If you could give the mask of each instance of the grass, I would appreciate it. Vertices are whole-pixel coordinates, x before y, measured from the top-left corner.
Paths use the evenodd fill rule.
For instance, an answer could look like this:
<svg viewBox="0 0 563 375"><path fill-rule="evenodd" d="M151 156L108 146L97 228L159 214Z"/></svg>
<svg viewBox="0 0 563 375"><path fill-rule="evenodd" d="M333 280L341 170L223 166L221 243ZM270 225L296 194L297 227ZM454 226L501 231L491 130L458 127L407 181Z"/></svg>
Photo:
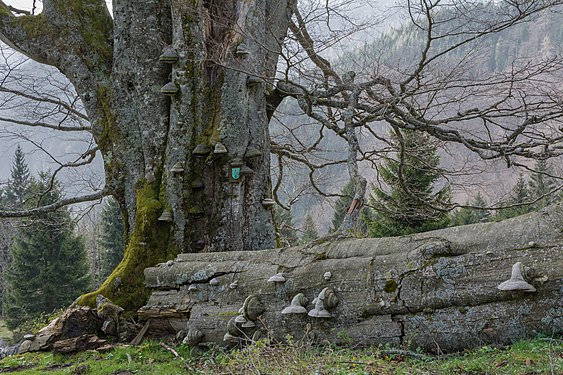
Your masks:
<svg viewBox="0 0 563 375"><path fill-rule="evenodd" d="M350 349L330 347L313 347L291 342L283 345L268 345L263 341L241 349L227 350L218 347L205 350L191 348L185 345L167 346L155 341L145 341L136 347L121 346L107 352L89 351L71 355L64 355L49 353L30 353L9 357L0 361L0 373L25 374L121 374L157 374L161 375L174 374L449 374L563 374L563 341L558 339L539 338L534 340L520 341L507 348L494 348L486 346L478 349L440 358L414 359L409 355L391 354L383 348Z"/></svg>

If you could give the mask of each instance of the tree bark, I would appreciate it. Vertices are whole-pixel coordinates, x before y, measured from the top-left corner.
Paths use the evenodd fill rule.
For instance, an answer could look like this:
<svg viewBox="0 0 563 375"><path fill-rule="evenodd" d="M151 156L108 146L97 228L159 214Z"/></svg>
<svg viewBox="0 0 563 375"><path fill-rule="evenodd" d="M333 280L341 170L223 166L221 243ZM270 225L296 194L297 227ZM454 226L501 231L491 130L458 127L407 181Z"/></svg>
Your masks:
<svg viewBox="0 0 563 375"><path fill-rule="evenodd" d="M264 312L255 322L255 328L239 328L240 334L226 337L229 344L252 338L256 331L265 331L274 339L282 341L290 334L295 340L311 339L339 344L371 345L387 343L437 352L456 350L491 343L502 344L541 333L561 334L563 325L563 308L561 301L563 262L561 255L563 248L563 206L556 205L538 212L496 223L486 223L445 229L411 236L375 239L346 239L335 242L319 242L308 246L273 250L203 254L181 254L173 261L145 270L146 285L153 290L149 302L139 310L140 316L151 320L151 334L173 334L180 330L203 333L202 343L224 343L228 322L238 314L247 296L256 295L264 307ZM318 307L312 302L324 288L331 288L339 302L329 311L331 318L312 317L305 314L281 314L299 292L309 300L308 312ZM515 262L522 262L526 269L525 277L537 290L533 293L498 290L497 286L511 277L511 268ZM269 277L282 272L286 282L268 282Z"/></svg>
<svg viewBox="0 0 563 375"><path fill-rule="evenodd" d="M128 241L123 261L97 291L81 298L80 303L93 306L97 294L102 294L130 311L134 311L146 301L147 293L143 288L141 275L144 268L173 257L180 252L250 250L275 247L271 206L262 204L271 194L269 156L270 146L266 100L288 22L287 2L268 0L241 1L184 0L113 1L113 20L103 0L45 0L41 15L15 17L4 3L0 1L0 39L35 60L58 67L72 82L84 104L92 125L92 132L103 156L106 178L105 191L119 201L124 213ZM240 161L254 172L231 182L231 163ZM178 61L169 64L158 60L161 53L170 46L179 55ZM170 81L179 92L166 96L160 89ZM226 154L213 153L214 147L219 142L226 147ZM172 214L172 221L158 219L165 210ZM198 145L207 147L207 153L192 153ZM252 158L244 156L251 150L258 150ZM180 165L183 171L172 172L173 165Z"/></svg>

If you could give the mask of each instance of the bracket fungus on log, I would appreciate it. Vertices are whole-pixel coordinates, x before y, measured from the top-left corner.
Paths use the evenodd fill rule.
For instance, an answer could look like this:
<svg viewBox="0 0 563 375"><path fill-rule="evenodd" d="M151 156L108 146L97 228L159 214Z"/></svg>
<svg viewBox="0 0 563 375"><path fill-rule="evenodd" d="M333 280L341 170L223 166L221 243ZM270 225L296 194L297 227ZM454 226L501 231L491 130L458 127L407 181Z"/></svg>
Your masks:
<svg viewBox="0 0 563 375"><path fill-rule="evenodd" d="M139 312L140 319L152 321L148 335L160 336L173 335L187 326L197 327L206 333L203 342L228 344L247 342L262 325L267 326L269 337L280 342L289 334L297 340L306 339L313 335L320 341L346 345L349 341L363 345L387 344L434 351L438 346L443 352L456 351L485 344L503 345L519 339L535 337L539 332L551 335L563 333L563 310L560 305L563 282L563 205L557 204L540 211L494 223L481 223L400 237L359 239L346 238L319 242L314 245L255 251L215 252L178 254L172 267L152 267L145 270L146 285L153 290L150 299ZM224 337L228 320L243 312L238 313L243 296L256 295L266 309L252 328L239 327L244 333L237 331ZM528 275L517 267L524 280L538 289L535 293L526 293L524 302L521 298L524 292L504 292L496 288L511 275L502 276L502 270L508 271L518 260L534 267L535 272ZM310 316L281 314L299 292L311 300L329 284L336 294L324 292L324 302L321 297L303 308L314 311ZM282 270L291 274L286 283L268 287L267 279ZM217 275L221 275L222 288L200 284ZM328 283L324 278L324 274L330 270L333 275ZM234 291L228 287L236 279L239 283ZM187 291L188 285L197 285L198 291ZM533 240L537 246L525 246ZM346 332L345 340L338 332Z"/></svg>
<svg viewBox="0 0 563 375"><path fill-rule="evenodd" d="M246 151L244 157L246 159L256 158L262 155L262 152L257 148L253 146L249 146Z"/></svg>
<svg viewBox="0 0 563 375"><path fill-rule="evenodd" d="M269 278L267 281L269 282L276 283L284 283L286 282L286 278L285 278L283 273L277 273Z"/></svg>
<svg viewBox="0 0 563 375"><path fill-rule="evenodd" d="M225 145L219 142L217 142L214 147L214 154L224 154L228 153L228 151Z"/></svg>
<svg viewBox="0 0 563 375"><path fill-rule="evenodd" d="M532 292L536 292L536 288L525 280L523 276L524 270L524 265L520 262L516 262L512 267L511 278L497 286L498 289L504 291L517 291Z"/></svg>
<svg viewBox="0 0 563 375"><path fill-rule="evenodd" d="M282 310L282 314L307 314L307 311L305 307L308 303L309 302L305 295L303 293L299 293L295 296L294 296L291 302L290 306L287 307Z"/></svg>
<svg viewBox="0 0 563 375"><path fill-rule="evenodd" d="M198 144L194 149L192 152L193 155L197 157L206 157L211 152L211 148L208 145L204 144Z"/></svg>
<svg viewBox="0 0 563 375"><path fill-rule="evenodd" d="M175 174L178 174L184 172L184 167L182 163L178 162L171 167L170 171Z"/></svg>
<svg viewBox="0 0 563 375"><path fill-rule="evenodd" d="M309 316L319 318L332 318L333 316L329 311L337 306L339 301L334 292L331 288L324 288L319 294L317 298L313 302L315 307L308 313Z"/></svg>

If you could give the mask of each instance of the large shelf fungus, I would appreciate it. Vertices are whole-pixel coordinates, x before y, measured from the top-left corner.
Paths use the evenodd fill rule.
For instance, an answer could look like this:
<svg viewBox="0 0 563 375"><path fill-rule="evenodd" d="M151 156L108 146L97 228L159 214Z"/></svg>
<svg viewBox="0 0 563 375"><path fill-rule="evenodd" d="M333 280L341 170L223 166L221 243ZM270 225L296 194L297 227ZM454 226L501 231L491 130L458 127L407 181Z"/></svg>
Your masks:
<svg viewBox="0 0 563 375"><path fill-rule="evenodd" d="M331 288L325 288L319 293L318 297L313 300L314 307L310 312L309 310L308 316L319 318L332 318L333 316L329 311L337 306L339 301L334 292Z"/></svg>
<svg viewBox="0 0 563 375"><path fill-rule="evenodd" d="M284 283L286 282L286 278L285 278L283 273L277 273L269 278L267 281L273 283Z"/></svg>
<svg viewBox="0 0 563 375"><path fill-rule="evenodd" d="M175 96L178 92L179 90L177 86L174 82L169 82L163 86L160 91L161 91L162 94L170 96Z"/></svg>
<svg viewBox="0 0 563 375"><path fill-rule="evenodd" d="M524 271L524 265L520 262L516 262L512 267L511 278L497 286L498 289L504 291L514 291L535 292L536 288L525 280L523 275Z"/></svg>
<svg viewBox="0 0 563 375"><path fill-rule="evenodd" d="M159 56L159 61L166 64L174 64L178 62L179 60L179 56L177 52L173 47L169 46L164 49L163 53Z"/></svg>
<svg viewBox="0 0 563 375"><path fill-rule="evenodd" d="M287 307L282 310L282 314L286 315L287 314L307 314L307 311L305 307L308 303L309 302L305 295L303 293L299 293L295 296L294 296L291 302L290 306Z"/></svg>

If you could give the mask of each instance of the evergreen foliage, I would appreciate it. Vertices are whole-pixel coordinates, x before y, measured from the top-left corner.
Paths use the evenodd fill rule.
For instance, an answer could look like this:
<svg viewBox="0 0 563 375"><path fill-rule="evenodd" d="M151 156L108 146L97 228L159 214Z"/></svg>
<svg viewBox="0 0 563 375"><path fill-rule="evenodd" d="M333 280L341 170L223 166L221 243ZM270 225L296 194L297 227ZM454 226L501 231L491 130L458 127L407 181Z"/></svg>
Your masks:
<svg viewBox="0 0 563 375"><path fill-rule="evenodd" d="M101 216L101 226L100 243L101 247L100 262L99 279L104 280L110 275L117 266L123 257L125 245L125 240L124 236L125 230L120 206L116 199L110 198L106 202L103 208Z"/></svg>
<svg viewBox="0 0 563 375"><path fill-rule="evenodd" d="M20 209L24 207L25 201L28 197L32 180L31 174L25 160L25 156L20 146L18 144L14 155L14 159L11 170L11 177L7 184L7 188L5 191L5 198L2 205L8 208L15 209Z"/></svg>
<svg viewBox="0 0 563 375"><path fill-rule="evenodd" d="M552 190L556 187L557 183L553 175L553 169L550 163L546 160L538 160L535 165L534 171L530 175L529 187L530 193L530 197L534 200L538 199L538 201L533 204L533 209L537 210L547 206L557 201L557 194L550 194Z"/></svg>
<svg viewBox="0 0 563 375"><path fill-rule="evenodd" d="M510 194L509 198L502 204L505 206L512 206L514 207L500 208L495 217L496 220L501 220L525 214L533 211L533 207L530 203L531 197L528 187L523 175L521 173L518 179Z"/></svg>
<svg viewBox="0 0 563 375"><path fill-rule="evenodd" d="M451 226L456 226L472 224L476 223L489 221L490 217L489 211L476 208L467 208L463 207L452 215L451 222ZM479 207L484 208L488 205L486 200L479 192L472 200L467 202L466 205L475 207Z"/></svg>
<svg viewBox="0 0 563 375"><path fill-rule="evenodd" d="M315 240L319 237L317 229L312 217L309 213L305 218L302 228L302 230L301 243L304 244L309 243Z"/></svg>
<svg viewBox="0 0 563 375"><path fill-rule="evenodd" d="M26 220L18 230L11 250L13 259L12 264L6 276L9 288L4 301L4 313L8 327L14 329L26 321L72 303L77 296L89 289L91 282L83 239L73 234L74 226L67 209L59 209L53 212L37 214ZM32 183L31 188L41 197L28 200L26 207L39 204L50 204L60 199L59 183L55 181L52 190L47 189L52 185L49 174L42 173L39 180Z"/></svg>
<svg viewBox="0 0 563 375"><path fill-rule="evenodd" d="M286 210L276 205L275 214L275 220L277 236L281 242L281 245L285 247L288 246L293 246L298 244L299 240L296 233L295 227L293 222L293 218L292 214L290 210Z"/></svg>
<svg viewBox="0 0 563 375"><path fill-rule="evenodd" d="M349 180L347 184L343 188L340 193L342 196L337 199L334 210L331 227L329 233L336 232L340 227L346 215L346 213L353 199L355 191L354 184L353 180Z"/></svg>
<svg viewBox="0 0 563 375"><path fill-rule="evenodd" d="M434 193L435 185L440 176L438 166L440 160L435 142L425 133L410 131L402 131L401 133L391 134L391 138L397 150L397 160L389 159L380 169L380 175L389 190L374 187L371 199L375 211L368 221L369 235L373 237L398 236L442 228L448 225L449 219L447 212L432 207L445 208L449 204L451 195L448 185Z"/></svg>

